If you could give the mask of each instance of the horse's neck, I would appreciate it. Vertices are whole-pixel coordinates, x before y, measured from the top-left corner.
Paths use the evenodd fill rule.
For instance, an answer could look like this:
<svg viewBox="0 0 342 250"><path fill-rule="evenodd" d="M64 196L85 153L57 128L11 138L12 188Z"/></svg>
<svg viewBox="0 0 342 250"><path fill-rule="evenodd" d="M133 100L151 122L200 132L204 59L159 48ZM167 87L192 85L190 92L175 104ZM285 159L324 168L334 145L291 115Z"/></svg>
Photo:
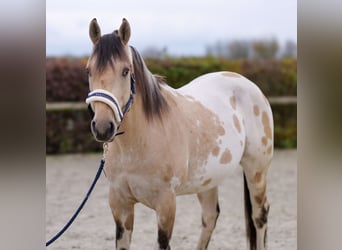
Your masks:
<svg viewBox="0 0 342 250"><path fill-rule="evenodd" d="M120 132L124 131L124 135L118 137L114 140L119 144L121 148L131 147L135 143L137 139L143 137L147 125L147 121L142 108L142 99L139 94L135 94L134 97L133 103L130 109L126 114L120 127Z"/></svg>
<svg viewBox="0 0 342 250"><path fill-rule="evenodd" d="M114 140L118 140L122 147L131 147L139 142L144 141L148 143L151 137L151 133L156 132L152 130L161 129L164 125L168 123L171 118L172 114L172 110L168 110L166 115L165 113L161 121L157 116L149 120L147 118L144 112L142 98L140 94L136 93L134 96L133 104L130 110L126 115L120 128L120 130L125 132L123 136L120 136ZM177 100L175 100L176 96L169 91L163 88L162 93L169 105L174 107Z"/></svg>

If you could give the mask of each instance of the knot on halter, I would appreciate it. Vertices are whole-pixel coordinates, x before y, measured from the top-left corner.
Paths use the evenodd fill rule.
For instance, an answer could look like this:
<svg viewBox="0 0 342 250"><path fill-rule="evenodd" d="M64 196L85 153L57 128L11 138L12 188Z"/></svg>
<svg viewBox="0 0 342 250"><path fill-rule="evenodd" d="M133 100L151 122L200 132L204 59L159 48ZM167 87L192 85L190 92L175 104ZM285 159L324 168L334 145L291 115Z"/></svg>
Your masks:
<svg viewBox="0 0 342 250"><path fill-rule="evenodd" d="M128 112L133 102L133 94L135 94L135 77L133 73L131 75L131 87L130 96L127 102L124 107L124 110L122 111L120 106L117 100L113 94L106 90L102 89L96 89L89 93L87 99L86 97L86 102L88 105L88 110L92 118L94 117L94 113L92 105L92 103L96 101L105 103L106 104L111 108L114 114L115 119L119 125L121 123L124 116L126 112Z"/></svg>

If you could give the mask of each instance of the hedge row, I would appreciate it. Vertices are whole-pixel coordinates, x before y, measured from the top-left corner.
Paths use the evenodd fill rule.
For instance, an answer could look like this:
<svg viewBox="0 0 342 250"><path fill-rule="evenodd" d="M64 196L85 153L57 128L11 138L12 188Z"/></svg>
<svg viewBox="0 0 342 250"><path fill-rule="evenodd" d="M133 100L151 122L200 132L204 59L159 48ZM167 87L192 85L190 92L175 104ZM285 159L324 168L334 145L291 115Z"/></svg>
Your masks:
<svg viewBox="0 0 342 250"><path fill-rule="evenodd" d="M257 83L267 96L296 95L296 60L264 61L231 61L207 57L205 58L172 58L164 60L147 59L146 62L151 72L166 76L168 83L173 87L177 88L190 81L196 77L208 72L228 70L237 72ZM46 131L46 152L49 154L66 153L89 152L102 151L102 145L94 140L90 131L90 118L86 110L82 111L61 111L47 112ZM88 85L85 70L86 59L55 58L46 60L46 72L47 84L46 88L47 102L70 101L84 101L88 91ZM288 105L286 106L273 106L275 129L275 146L282 148L296 147L297 143L297 136L296 120L297 112L296 105Z"/></svg>
<svg viewBox="0 0 342 250"><path fill-rule="evenodd" d="M171 58L163 60L155 59L146 59L145 61L151 72L164 76L171 87L178 88L189 82L200 75L211 72L220 71L233 71L241 74L254 82L259 86L266 96L281 96L296 95L297 83L297 61L293 59L272 60L262 61L238 60L234 61L209 57L202 58ZM88 80L85 72L86 58L79 59L67 58L48 58L46 61L46 99L48 102L65 101L83 101L88 93Z"/></svg>
<svg viewBox="0 0 342 250"><path fill-rule="evenodd" d="M231 71L239 73L254 82L259 86L266 96L285 96L296 95L297 83L297 61L293 59L269 60L252 61L250 60L237 60L233 61L211 57L206 57L202 58L173 58L165 60L147 59L146 62L151 72L165 76L169 84L173 87L178 88L194 79L194 78L206 73L218 71Z"/></svg>
<svg viewBox="0 0 342 250"><path fill-rule="evenodd" d="M58 58L52 59L46 59L46 102L71 101L84 101L86 96L89 91L88 84L88 80L85 69L86 61L85 59Z"/></svg>

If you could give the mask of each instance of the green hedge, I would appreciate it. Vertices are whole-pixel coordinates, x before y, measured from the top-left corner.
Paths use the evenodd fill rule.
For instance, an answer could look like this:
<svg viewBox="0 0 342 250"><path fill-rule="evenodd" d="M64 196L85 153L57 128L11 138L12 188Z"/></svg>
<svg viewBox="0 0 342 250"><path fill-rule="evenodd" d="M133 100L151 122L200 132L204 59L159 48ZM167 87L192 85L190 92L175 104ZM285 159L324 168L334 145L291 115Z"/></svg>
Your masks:
<svg viewBox="0 0 342 250"><path fill-rule="evenodd" d="M46 121L46 153L50 154L69 153L94 152L102 150L102 144L95 141L90 131L90 117L87 111L85 110L83 111L65 111L47 112Z"/></svg>
<svg viewBox="0 0 342 250"><path fill-rule="evenodd" d="M163 60L151 59L146 59L145 61L151 72L165 76L169 85L175 88L180 87L189 82L198 76L209 72L220 71L232 71L240 73L254 82L262 89L266 96L283 96L296 95L297 77L297 62L293 59L272 60L264 61L234 61L219 59L212 57L206 57L202 58L168 58ZM100 151L102 148L101 144L95 141L90 132L90 118L86 110L82 111L61 111L47 112L46 127L46 152L50 154ZM46 61L46 96L47 102L71 101L84 101L88 91L88 84L85 72L86 59L64 58L48 58ZM272 106L274 115L275 129L275 146L282 148L296 147L297 143L297 133L296 120L297 112L296 105Z"/></svg>
<svg viewBox="0 0 342 250"><path fill-rule="evenodd" d="M211 57L205 57L203 58L172 58L165 60L149 59L145 60L151 72L165 76L169 85L175 88L180 87L201 75L206 73L218 71L231 71L239 73L252 81L258 85L266 96L285 96L296 95L297 83L297 61L293 59L269 60L258 61L242 60L237 60L233 61Z"/></svg>
<svg viewBox="0 0 342 250"><path fill-rule="evenodd" d="M196 58L171 58L162 60L156 59L146 59L145 61L151 72L164 76L171 87L178 88L189 82L200 75L211 72L220 71L231 71L239 73L256 83L259 86L266 96L277 96L296 95L297 83L297 61L293 59L270 60L262 61L238 60L233 61L211 57ZM46 61L46 99L48 102L65 101L83 101L88 93L88 86L87 77L85 72L86 58L77 59L73 58L48 58Z"/></svg>

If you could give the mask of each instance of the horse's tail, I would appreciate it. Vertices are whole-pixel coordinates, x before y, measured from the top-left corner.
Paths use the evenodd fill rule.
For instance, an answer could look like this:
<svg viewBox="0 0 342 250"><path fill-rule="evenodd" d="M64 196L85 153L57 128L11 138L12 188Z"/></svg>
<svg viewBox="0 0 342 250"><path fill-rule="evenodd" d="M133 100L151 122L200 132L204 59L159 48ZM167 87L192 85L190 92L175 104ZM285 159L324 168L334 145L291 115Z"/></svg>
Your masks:
<svg viewBox="0 0 342 250"><path fill-rule="evenodd" d="M251 202L249 189L247 183L246 177L244 173L244 199L245 215L246 229L247 239L249 242L250 250L256 250L256 230L252 217L252 206Z"/></svg>

